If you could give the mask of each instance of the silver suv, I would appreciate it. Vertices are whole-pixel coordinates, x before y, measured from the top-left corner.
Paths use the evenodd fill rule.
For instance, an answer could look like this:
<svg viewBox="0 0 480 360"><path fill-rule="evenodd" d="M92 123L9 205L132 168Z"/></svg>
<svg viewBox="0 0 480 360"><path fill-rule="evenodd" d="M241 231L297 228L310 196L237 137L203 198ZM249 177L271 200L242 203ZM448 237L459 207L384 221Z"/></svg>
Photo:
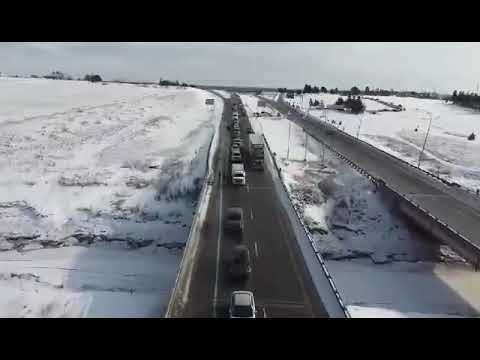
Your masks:
<svg viewBox="0 0 480 360"><path fill-rule="evenodd" d="M248 291L234 291L231 296L230 304L229 313L230 318L256 318L256 312L254 297L252 292Z"/></svg>

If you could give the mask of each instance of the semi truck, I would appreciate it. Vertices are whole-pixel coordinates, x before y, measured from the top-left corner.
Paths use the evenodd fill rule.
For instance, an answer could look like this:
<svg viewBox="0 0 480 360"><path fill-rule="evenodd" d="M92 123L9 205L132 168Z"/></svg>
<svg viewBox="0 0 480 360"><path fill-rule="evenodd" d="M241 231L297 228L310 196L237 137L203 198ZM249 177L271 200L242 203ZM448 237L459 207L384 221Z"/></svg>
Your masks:
<svg viewBox="0 0 480 360"><path fill-rule="evenodd" d="M248 139L248 156L249 166L253 169L264 170L264 144L262 136L258 134L252 133L254 134L249 134Z"/></svg>

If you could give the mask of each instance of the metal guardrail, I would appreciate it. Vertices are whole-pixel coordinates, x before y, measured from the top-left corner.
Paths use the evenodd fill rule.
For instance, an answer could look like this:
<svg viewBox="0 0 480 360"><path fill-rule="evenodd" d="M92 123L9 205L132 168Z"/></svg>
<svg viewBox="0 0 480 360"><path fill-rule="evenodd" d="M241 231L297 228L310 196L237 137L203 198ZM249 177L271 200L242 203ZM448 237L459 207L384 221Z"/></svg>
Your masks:
<svg viewBox="0 0 480 360"><path fill-rule="evenodd" d="M338 290L334 283L333 279L330 274L322 257L320 252L317 248L313 239L310 234L310 233L303 220L299 214L295 205L292 200L289 192L286 186L282 180L281 168L277 165L276 156L272 151L266 138L263 134L262 136L273 161L275 168L280 178L282 186L292 207L297 218L301 224L303 229L316 256L316 257L320 264L322 269L337 300L344 313L346 318L352 318L347 308L344 303Z"/></svg>
<svg viewBox="0 0 480 360"><path fill-rule="evenodd" d="M401 194L385 184L384 186L390 191L400 198L407 202L412 206L417 209L440 225L440 226L444 228L454 236L464 243L469 249L469 250L474 252L477 255L472 257L476 260L469 260L474 267L476 271L480 268L480 247L473 243L467 238L458 232L450 226L442 221L434 215L410 199L404 194Z"/></svg>
<svg viewBox="0 0 480 360"><path fill-rule="evenodd" d="M449 232L463 242L472 251L477 253L476 261L471 261L476 270L480 269L480 247L473 243L467 238L442 221L425 209L406 196L406 194L401 194L389 186L381 179L382 186L393 193L401 199L405 201L428 217L432 219ZM317 139L320 142L341 159L357 171L371 180L374 184L378 184L381 182L365 170L350 160L345 156L329 145L322 141ZM351 137L356 140L358 140L394 158L403 162L408 163L389 154L375 147L374 146L356 138L336 128L329 124L325 124ZM312 137L316 139L308 130L304 129L304 131Z"/></svg>

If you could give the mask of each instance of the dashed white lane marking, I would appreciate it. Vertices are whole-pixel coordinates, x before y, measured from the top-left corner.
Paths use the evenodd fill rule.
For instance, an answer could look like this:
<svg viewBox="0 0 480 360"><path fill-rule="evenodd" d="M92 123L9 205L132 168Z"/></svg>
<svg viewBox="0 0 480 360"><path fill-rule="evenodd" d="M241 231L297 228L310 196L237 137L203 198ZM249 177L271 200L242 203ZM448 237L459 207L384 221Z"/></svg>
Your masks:
<svg viewBox="0 0 480 360"><path fill-rule="evenodd" d="M256 257L258 258L259 256L257 244L257 242L255 242L254 245Z"/></svg>
<svg viewBox="0 0 480 360"><path fill-rule="evenodd" d="M251 210L250 213L250 217L252 221L254 217L253 214L253 208L249 209Z"/></svg>
<svg viewBox="0 0 480 360"><path fill-rule="evenodd" d="M264 306L263 311L264 318L268 318L267 317L266 311Z"/></svg>

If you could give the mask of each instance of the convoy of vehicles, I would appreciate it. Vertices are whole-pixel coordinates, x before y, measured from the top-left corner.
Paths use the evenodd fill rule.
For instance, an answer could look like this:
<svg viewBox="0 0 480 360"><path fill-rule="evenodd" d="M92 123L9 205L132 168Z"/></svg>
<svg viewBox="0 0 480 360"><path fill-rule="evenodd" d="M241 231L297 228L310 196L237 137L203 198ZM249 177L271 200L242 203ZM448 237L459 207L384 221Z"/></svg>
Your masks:
<svg viewBox="0 0 480 360"><path fill-rule="evenodd" d="M232 123L226 127L231 133L231 181L233 185L246 185L246 173L244 163L248 164L249 168L264 170L264 146L263 139L260 135L255 134L249 123L243 125L247 136L245 147L240 124L240 114L245 117L246 113L242 106L232 105ZM232 281L243 283L247 280L252 272L249 249L246 245L240 244L233 248L231 257L228 263L228 275ZM234 291L231 296L229 314L231 318L256 318L256 311L253 293L249 291ZM226 209L223 222L224 229L231 232L238 232L243 233L244 223L243 209L239 207L231 207ZM242 240L242 236L240 236L240 243Z"/></svg>

